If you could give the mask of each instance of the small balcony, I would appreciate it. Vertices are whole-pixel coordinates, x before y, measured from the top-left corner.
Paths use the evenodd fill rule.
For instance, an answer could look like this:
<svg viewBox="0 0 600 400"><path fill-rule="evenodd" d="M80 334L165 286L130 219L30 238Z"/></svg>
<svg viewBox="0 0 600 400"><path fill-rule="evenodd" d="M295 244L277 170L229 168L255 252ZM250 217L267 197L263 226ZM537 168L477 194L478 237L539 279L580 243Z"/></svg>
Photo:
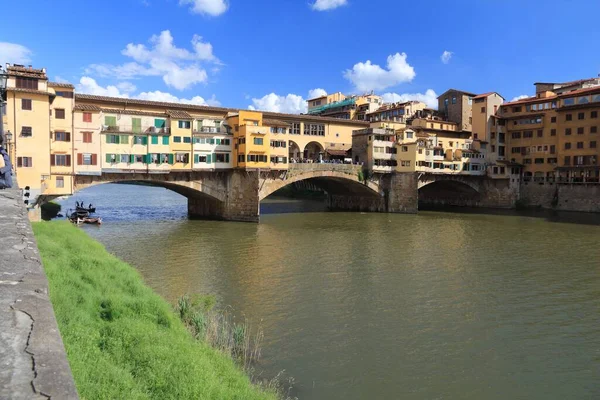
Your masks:
<svg viewBox="0 0 600 400"><path fill-rule="evenodd" d="M137 125L120 125L116 126L108 125L102 125L101 131L105 133L128 133L151 134L170 134L170 127L141 126Z"/></svg>
<svg viewBox="0 0 600 400"><path fill-rule="evenodd" d="M193 130L193 134L213 133L221 133L221 127L207 126L200 126Z"/></svg>

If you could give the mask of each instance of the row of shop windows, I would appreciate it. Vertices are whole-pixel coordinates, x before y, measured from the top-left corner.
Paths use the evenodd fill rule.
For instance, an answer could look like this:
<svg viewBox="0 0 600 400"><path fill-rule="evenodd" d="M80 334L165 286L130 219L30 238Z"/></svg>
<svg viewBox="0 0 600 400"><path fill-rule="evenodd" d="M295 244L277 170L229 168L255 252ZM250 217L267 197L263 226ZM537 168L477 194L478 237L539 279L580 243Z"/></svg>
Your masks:
<svg viewBox="0 0 600 400"><path fill-rule="evenodd" d="M130 164L134 163L153 164L168 164L181 163L188 164L190 161L190 153L176 153L172 154L158 153L151 153L149 154L106 154L106 162L111 164L120 163L125 163ZM230 153L213 153L211 154L194 154L194 163L205 163L209 164L214 163L229 163L230 157Z"/></svg>

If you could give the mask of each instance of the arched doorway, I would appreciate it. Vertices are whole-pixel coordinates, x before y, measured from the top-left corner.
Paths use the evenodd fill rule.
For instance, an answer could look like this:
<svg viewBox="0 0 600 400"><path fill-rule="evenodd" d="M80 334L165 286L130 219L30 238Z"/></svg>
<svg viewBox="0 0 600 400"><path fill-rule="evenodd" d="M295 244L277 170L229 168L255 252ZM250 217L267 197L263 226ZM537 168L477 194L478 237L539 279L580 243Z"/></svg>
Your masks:
<svg viewBox="0 0 600 400"><path fill-rule="evenodd" d="M304 152L304 159L311 160L317 162L322 161L324 153L324 149L322 145L317 142L313 141L308 143L305 147Z"/></svg>
<svg viewBox="0 0 600 400"><path fill-rule="evenodd" d="M298 144L291 140L290 139L288 143L289 153L289 160L299 161L302 157L302 153L298 145Z"/></svg>

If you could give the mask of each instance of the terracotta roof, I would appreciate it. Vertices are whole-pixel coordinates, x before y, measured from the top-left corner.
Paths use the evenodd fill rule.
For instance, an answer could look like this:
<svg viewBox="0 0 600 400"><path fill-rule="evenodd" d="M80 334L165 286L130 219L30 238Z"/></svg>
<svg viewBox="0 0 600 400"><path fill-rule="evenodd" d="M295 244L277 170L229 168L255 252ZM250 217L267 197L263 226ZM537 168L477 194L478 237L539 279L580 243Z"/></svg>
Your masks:
<svg viewBox="0 0 600 400"><path fill-rule="evenodd" d="M143 105L173 109L174 108L190 110L222 112L225 113L229 111L239 111L236 109L198 105L182 103L163 102L125 98L91 95L85 94L81 94L75 93L75 100L86 101L93 101L114 103L118 103L128 105Z"/></svg>
<svg viewBox="0 0 600 400"><path fill-rule="evenodd" d="M49 93L49 92L32 89L30 89L9 87L5 89L8 91L21 92L35 94L50 96L54 97L55 96L53 93Z"/></svg>
<svg viewBox="0 0 600 400"><path fill-rule="evenodd" d="M74 106L74 110L87 111L91 111L98 112L102 110L101 108L95 105L81 104L77 104Z"/></svg>
<svg viewBox="0 0 600 400"><path fill-rule="evenodd" d="M125 105L141 105L165 108L170 109L182 109L193 112L220 112L224 114L231 112L239 112L241 109L205 106L181 103L163 102L113 97L91 95L75 93L75 102L90 101L112 103L117 103ZM364 126L370 125L365 121L348 120L336 118L315 116L303 114L287 114L256 110L254 111L262 113L264 117L276 119L291 120L295 120L338 123L343 125ZM129 112L121 110L121 112Z"/></svg>
<svg viewBox="0 0 600 400"><path fill-rule="evenodd" d="M582 79L573 81L565 82L559 83L561 82L535 82L534 85L541 84L555 85L570 86L595 80L596 78L588 78L586 79Z"/></svg>
<svg viewBox="0 0 600 400"><path fill-rule="evenodd" d="M17 65L13 65L11 66L7 66L7 71L9 75L14 76L20 76L37 78L46 80L47 78L46 73L44 69L34 69L34 68Z"/></svg>
<svg viewBox="0 0 600 400"><path fill-rule="evenodd" d="M560 98L567 98L578 95L588 93L592 93L596 91L600 92L600 86L595 86L595 87L580 89L566 93L560 95Z"/></svg>
<svg viewBox="0 0 600 400"><path fill-rule="evenodd" d="M510 106L515 105L523 104L533 102L545 102L549 100L555 99L559 96L556 95L552 96L543 98L538 98L535 96L527 98L512 102L507 102L500 105L500 107Z"/></svg>
<svg viewBox="0 0 600 400"><path fill-rule="evenodd" d="M274 119L263 119L263 125L268 126L290 126L290 124L286 122Z"/></svg>
<svg viewBox="0 0 600 400"><path fill-rule="evenodd" d="M185 111L179 110L167 110L166 114L170 117L172 118L185 119L193 119L193 118L190 114Z"/></svg>
<svg viewBox="0 0 600 400"><path fill-rule="evenodd" d="M70 84L71 83L55 82L48 82L48 86L54 87L67 88L73 89L75 88L74 85Z"/></svg>
<svg viewBox="0 0 600 400"><path fill-rule="evenodd" d="M151 112L132 110L110 109L101 108L101 111L105 113L116 114L136 115L147 116L153 116L166 118L168 116L166 113L156 112Z"/></svg>
<svg viewBox="0 0 600 400"><path fill-rule="evenodd" d="M464 91L456 89L448 89L439 96L437 97L438 99L444 95L445 94L449 92L453 91L464 94L471 96L476 96L476 94L469 92Z"/></svg>
<svg viewBox="0 0 600 400"><path fill-rule="evenodd" d="M348 154L348 150L334 149L326 149L325 151L329 154L335 156L345 156Z"/></svg>
<svg viewBox="0 0 600 400"><path fill-rule="evenodd" d="M493 94L499 94L497 95L504 99L498 92L487 92L473 97L473 99L475 99L487 97Z"/></svg>
<svg viewBox="0 0 600 400"><path fill-rule="evenodd" d="M262 111L264 117L273 117L276 119L286 119L298 121L300 120L303 121L328 122L341 124L346 125L350 125L368 127L370 123L366 121L350 120L336 118L316 116L304 114L285 114L272 112Z"/></svg>

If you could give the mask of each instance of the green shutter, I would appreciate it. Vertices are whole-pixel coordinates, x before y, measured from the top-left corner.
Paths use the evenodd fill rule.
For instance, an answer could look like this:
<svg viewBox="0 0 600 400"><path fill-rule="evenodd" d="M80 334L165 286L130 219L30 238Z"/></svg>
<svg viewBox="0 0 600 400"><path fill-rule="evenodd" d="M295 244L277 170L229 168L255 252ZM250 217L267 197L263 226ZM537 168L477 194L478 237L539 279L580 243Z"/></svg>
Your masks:
<svg viewBox="0 0 600 400"><path fill-rule="evenodd" d="M141 118L132 118L132 131L136 133L140 133L141 131Z"/></svg>
<svg viewBox="0 0 600 400"><path fill-rule="evenodd" d="M154 124L155 127L158 128L164 128L165 126L165 120L163 119L155 119Z"/></svg>
<svg viewBox="0 0 600 400"><path fill-rule="evenodd" d="M221 144L221 139L217 138L216 140L216 144L219 145Z"/></svg>
<svg viewBox="0 0 600 400"><path fill-rule="evenodd" d="M163 136L162 139L162 144L165 145L169 145L169 136Z"/></svg>
<svg viewBox="0 0 600 400"><path fill-rule="evenodd" d="M129 144L129 136L125 135L120 135L119 140L121 144Z"/></svg>
<svg viewBox="0 0 600 400"><path fill-rule="evenodd" d="M225 162L228 163L229 163L229 154L225 154Z"/></svg>
<svg viewBox="0 0 600 400"><path fill-rule="evenodd" d="M207 164L211 164L211 154L207 154L206 158L206 162Z"/></svg>
<svg viewBox="0 0 600 400"><path fill-rule="evenodd" d="M158 143L158 136L151 136L151 143L155 145L159 144Z"/></svg>
<svg viewBox="0 0 600 400"><path fill-rule="evenodd" d="M130 155L130 163L135 163L135 155L131 154L133 155Z"/></svg>
<svg viewBox="0 0 600 400"><path fill-rule="evenodd" d="M174 155L172 154L168 154L168 163L172 165L174 164Z"/></svg>
<svg viewBox="0 0 600 400"><path fill-rule="evenodd" d="M113 143L118 144L120 144L120 139L119 135L112 135L113 137Z"/></svg>
<svg viewBox="0 0 600 400"><path fill-rule="evenodd" d="M201 131L202 125L202 121L200 120L198 121L197 122L197 130L200 131Z"/></svg>
<svg viewBox="0 0 600 400"><path fill-rule="evenodd" d="M148 139L147 137L143 137L142 139L142 143L143 145L147 145L148 143Z"/></svg>
<svg viewBox="0 0 600 400"><path fill-rule="evenodd" d="M114 116L105 116L105 125L110 126L116 126L116 117Z"/></svg>
<svg viewBox="0 0 600 400"><path fill-rule="evenodd" d="M198 154L194 154L194 163L199 163L199 156Z"/></svg>
<svg viewBox="0 0 600 400"><path fill-rule="evenodd" d="M109 163L111 162L111 154L106 154L106 162Z"/></svg>

